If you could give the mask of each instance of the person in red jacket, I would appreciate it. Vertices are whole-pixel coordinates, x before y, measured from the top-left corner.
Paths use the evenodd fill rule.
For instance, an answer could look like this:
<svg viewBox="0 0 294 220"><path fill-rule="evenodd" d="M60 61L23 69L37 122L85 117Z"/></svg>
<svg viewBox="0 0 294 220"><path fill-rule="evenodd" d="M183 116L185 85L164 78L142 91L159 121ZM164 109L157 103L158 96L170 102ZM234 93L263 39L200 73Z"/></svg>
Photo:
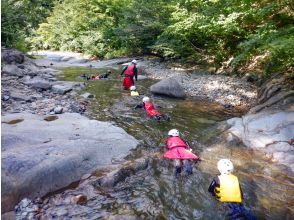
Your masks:
<svg viewBox="0 0 294 220"><path fill-rule="evenodd" d="M145 97L142 99L143 103L136 106L135 109L138 108L143 108L148 116L158 121L158 122L162 120L163 119L169 121L170 119L167 115L163 114L162 114L156 110L149 97Z"/></svg>
<svg viewBox="0 0 294 220"><path fill-rule="evenodd" d="M193 173L192 161L196 161L199 159L198 156L193 153L188 143L179 137L179 131L176 129L171 129L168 133L168 137L166 141L166 144L167 150L164 155L164 158L168 159L172 159L174 162L175 170L175 174L177 178L181 173L183 168L188 176L189 175Z"/></svg>
<svg viewBox="0 0 294 220"><path fill-rule="evenodd" d="M137 62L136 60L132 60L131 65L126 66L123 70L121 74L121 76L124 75L123 84L124 89L126 90L130 89L130 87L134 85L134 76L137 82L137 75L138 71L136 66Z"/></svg>

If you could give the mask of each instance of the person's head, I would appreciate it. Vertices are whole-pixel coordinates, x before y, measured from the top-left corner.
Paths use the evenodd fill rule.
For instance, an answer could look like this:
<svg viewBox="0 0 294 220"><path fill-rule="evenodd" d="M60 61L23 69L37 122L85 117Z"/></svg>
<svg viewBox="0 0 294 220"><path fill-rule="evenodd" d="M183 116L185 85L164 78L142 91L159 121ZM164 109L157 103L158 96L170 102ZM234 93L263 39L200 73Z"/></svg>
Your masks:
<svg viewBox="0 0 294 220"><path fill-rule="evenodd" d="M222 175L227 175L232 173L234 169L233 163L228 159L222 159L218 161L217 166L217 167L219 171Z"/></svg>
<svg viewBox="0 0 294 220"><path fill-rule="evenodd" d="M107 70L107 73L110 74L112 73L111 70Z"/></svg>
<svg viewBox="0 0 294 220"><path fill-rule="evenodd" d="M135 91L136 89L136 87L135 86L131 86L130 89L131 91Z"/></svg>
<svg viewBox="0 0 294 220"><path fill-rule="evenodd" d="M142 99L143 103L149 102L150 100L150 98L149 97L145 97Z"/></svg>
<svg viewBox="0 0 294 220"><path fill-rule="evenodd" d="M172 129L168 132L168 136L178 137L179 135L179 131L176 129Z"/></svg>
<svg viewBox="0 0 294 220"><path fill-rule="evenodd" d="M137 64L137 62L134 58L134 60L132 60L132 64Z"/></svg>

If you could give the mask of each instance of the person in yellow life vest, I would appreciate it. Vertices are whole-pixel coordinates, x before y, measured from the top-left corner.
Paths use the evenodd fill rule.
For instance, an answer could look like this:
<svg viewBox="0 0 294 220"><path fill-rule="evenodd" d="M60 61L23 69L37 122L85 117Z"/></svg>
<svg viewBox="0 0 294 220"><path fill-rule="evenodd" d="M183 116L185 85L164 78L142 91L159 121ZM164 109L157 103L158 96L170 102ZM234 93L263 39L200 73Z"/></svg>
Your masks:
<svg viewBox="0 0 294 220"><path fill-rule="evenodd" d="M237 177L234 175L232 173L234 169L233 163L228 159L222 159L218 161L217 167L220 173L219 177L214 178L210 185L208 190L216 199L224 204L228 210L226 214L226 219L237 220L257 220L245 207L242 203L243 198L243 194Z"/></svg>
<svg viewBox="0 0 294 220"><path fill-rule="evenodd" d="M130 88L131 94L131 96L139 96L139 92L137 90L136 92L136 87L135 86L131 86Z"/></svg>

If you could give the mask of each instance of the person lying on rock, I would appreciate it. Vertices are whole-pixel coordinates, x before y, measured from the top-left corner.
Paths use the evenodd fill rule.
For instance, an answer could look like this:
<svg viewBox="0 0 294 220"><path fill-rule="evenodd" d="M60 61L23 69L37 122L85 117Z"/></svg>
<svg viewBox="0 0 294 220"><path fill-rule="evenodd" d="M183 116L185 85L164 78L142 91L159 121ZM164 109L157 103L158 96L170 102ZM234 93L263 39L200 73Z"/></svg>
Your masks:
<svg viewBox="0 0 294 220"><path fill-rule="evenodd" d="M143 108L148 116L153 119L154 119L159 122L162 120L164 120L169 121L170 119L168 115L162 114L156 110L155 109L155 108L151 101L149 97L144 97L142 100L143 103L139 104L135 106L135 109L139 108Z"/></svg>
<svg viewBox="0 0 294 220"><path fill-rule="evenodd" d="M137 82L137 77L138 71L136 66L137 62L136 60L132 60L131 65L126 66L122 71L121 76L125 75L124 76L123 83L123 88L126 90L130 89L131 86L134 85L134 76Z"/></svg>
<svg viewBox="0 0 294 220"><path fill-rule="evenodd" d="M166 141L166 146L167 150L164 155L164 158L173 160L173 164L175 168L175 176L178 177L181 175L182 170L184 170L187 175L191 175L193 172L193 160L194 162L198 160L199 160L199 158L196 154L192 153L192 149L190 147L188 143L179 137L180 135L178 130L176 129L171 129L168 133L168 137Z"/></svg>
<svg viewBox="0 0 294 220"><path fill-rule="evenodd" d="M135 86L131 86L130 89L131 91L130 95L133 96L139 96L139 92L137 91Z"/></svg>
<svg viewBox="0 0 294 220"><path fill-rule="evenodd" d="M235 220L255 220L256 218L246 209L242 203L243 198L243 194L237 177L232 174L234 167L232 163L229 159L222 159L217 162L217 167L220 173L220 175L214 178L211 183L207 191L218 200L224 204L226 209L226 219Z"/></svg>

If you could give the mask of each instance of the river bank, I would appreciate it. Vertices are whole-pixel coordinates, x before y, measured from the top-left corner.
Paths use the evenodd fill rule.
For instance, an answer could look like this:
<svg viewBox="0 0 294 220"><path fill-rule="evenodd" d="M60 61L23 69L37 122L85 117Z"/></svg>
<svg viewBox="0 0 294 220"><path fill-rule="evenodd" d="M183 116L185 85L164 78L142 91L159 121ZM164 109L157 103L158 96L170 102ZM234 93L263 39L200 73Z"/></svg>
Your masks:
<svg viewBox="0 0 294 220"><path fill-rule="evenodd" d="M139 148L129 155L130 162L118 161L118 165L99 170L94 175L83 178L78 186L47 197L42 200L38 199L31 202L26 200L18 205L17 214L19 218L37 215L50 218L82 218L86 219L98 217L103 218L131 219L139 216L143 218L175 218L184 214L186 218L216 218L215 213L208 212L213 207L217 208L206 192L209 180L216 171L215 164L219 158L230 156L236 166L237 175L241 177L244 186L249 207L260 215L264 212L271 217L289 215L289 207L287 203L287 190L291 189L291 176L282 179L280 167L269 164L258 152L249 149L242 145L241 141L234 138L225 138L228 125L221 123L223 128L219 131L214 128L219 122L234 116L229 110L233 110L237 107L226 108L222 105L207 103L203 101L198 101L189 95L186 100L175 100L150 94L149 88L156 80L141 79L136 83L141 92L152 97L155 102L163 108L160 110L173 116L171 123L154 124L146 119L141 113L133 110L132 106L139 102L141 98L133 99L120 89L121 83L114 75L107 83L91 81L87 83L87 91L91 91L97 98L92 101L81 97L74 91L61 96L60 99L76 100L76 105L87 103L92 112L88 112L92 118L103 119L119 125L130 133L135 134L137 139L144 142L146 146ZM184 137L191 141L193 148L203 160L199 165L195 166L195 173L189 178L175 182L168 165L160 159L161 151L158 146L172 125L183 131ZM119 64L132 60L130 58L105 61L105 67L117 70L121 68ZM147 73L148 66L153 64L140 58L139 67L149 77L155 69ZM181 77L182 70L171 76L173 70L161 68L157 73L167 72L167 77ZM35 112L46 117L53 111L45 105ZM103 68L103 61L86 61L81 66L87 67L96 65ZM47 60L47 65L52 67L60 65L58 61ZM267 181L276 177L279 185L278 193L274 193L277 182ZM272 189L273 193L264 197L262 192L268 188ZM14 122L19 124L16 117L5 121L5 125ZM67 137L74 141L81 138L74 133ZM79 200L80 204L75 200L81 195L86 195L87 200ZM52 140L47 137L42 140L44 145L49 144ZM77 68L71 78L75 79L81 71ZM21 106L30 106L31 102L22 100ZM269 213L272 207L279 207L277 213ZM176 208L170 208L174 203L175 197L178 204ZM9 104L7 109L10 113L14 112ZM217 215L221 217L222 211L217 209ZM276 197L281 204L275 202L269 203L267 201L276 201ZM76 110L69 107L64 112ZM53 115L63 119L63 115ZM103 181L111 186L103 186ZM14 79L19 81L23 77L18 77ZM216 97L216 93L212 93L211 97ZM17 85L12 84L11 90ZM52 102L59 96L54 96ZM108 117L100 116L105 113ZM32 112L31 108L24 108ZM283 175L287 173L282 169ZM24 85L24 91L28 88ZM199 203L199 199L205 203ZM181 83L183 87L188 86ZM155 67L159 62L155 62ZM207 90L204 94L209 94ZM240 116L240 112L235 115ZM32 89L30 85L28 89ZM199 187L191 187L195 185Z"/></svg>

